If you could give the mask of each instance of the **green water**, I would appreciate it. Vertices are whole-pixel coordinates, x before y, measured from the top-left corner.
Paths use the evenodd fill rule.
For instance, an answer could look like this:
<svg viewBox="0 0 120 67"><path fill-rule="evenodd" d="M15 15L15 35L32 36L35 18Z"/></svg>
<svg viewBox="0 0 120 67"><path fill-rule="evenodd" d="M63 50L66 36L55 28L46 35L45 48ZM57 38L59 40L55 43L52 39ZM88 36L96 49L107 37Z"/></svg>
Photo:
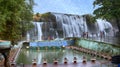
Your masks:
<svg viewBox="0 0 120 67"><path fill-rule="evenodd" d="M77 57L78 62L82 62L82 57L85 56L86 56L86 57L88 61L92 58L90 57L94 57L92 56L87 54L77 51L69 49L57 49L59 48L55 49L56 48L52 49L46 49L48 50L44 49L40 50L32 49L22 49L19 56L17 60L17 64L23 63L26 64L32 64L32 60L35 59L37 59L37 64L41 64L43 62L43 58L46 58L48 63L53 63L53 59L56 58L58 58L59 63L63 63L64 58L67 57L68 59L68 63L72 63L74 57ZM97 58L95 59L100 60L102 59L97 57Z"/></svg>

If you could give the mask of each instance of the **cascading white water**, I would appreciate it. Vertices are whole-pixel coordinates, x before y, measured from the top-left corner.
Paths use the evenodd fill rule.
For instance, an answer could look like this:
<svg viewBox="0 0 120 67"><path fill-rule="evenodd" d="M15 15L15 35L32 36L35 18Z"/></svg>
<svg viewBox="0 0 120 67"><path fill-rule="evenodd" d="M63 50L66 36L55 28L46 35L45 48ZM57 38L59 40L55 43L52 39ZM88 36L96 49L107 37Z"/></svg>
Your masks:
<svg viewBox="0 0 120 67"><path fill-rule="evenodd" d="M114 36L113 28L111 24L110 23L106 21L101 19L97 19L98 27L99 27L99 31L104 32L104 35L109 36Z"/></svg>
<svg viewBox="0 0 120 67"><path fill-rule="evenodd" d="M92 29L95 31L93 31L88 29L88 24L87 26L85 17L76 15L63 14L57 13L51 13L56 17L57 27L58 28L62 28L64 37L82 37L80 36L84 35L84 33L88 35L89 37L93 37L93 35L101 36L101 32L105 32L104 33L103 35L108 36L108 35L113 36L113 29L112 25L108 22L104 20L100 19L97 19L97 23L95 23ZM94 29L95 28L97 29Z"/></svg>
<svg viewBox="0 0 120 67"><path fill-rule="evenodd" d="M113 29L112 25L108 22L104 20L98 19L97 18L97 22L93 24L89 23L86 22L86 18L82 16L76 15L65 14L57 13L50 13L55 16L56 22L55 21L53 25L53 22L33 22L34 26L35 26L32 30L28 32L27 37L30 39L27 39L27 40L31 39L29 40L36 40L40 41L42 40L42 36L44 40L58 38L74 37L96 37L101 36L101 31L102 33L102 35L109 36L107 35L112 36L113 36ZM58 26L53 26L54 24ZM43 28L42 26L43 24Z"/></svg>
<svg viewBox="0 0 120 67"><path fill-rule="evenodd" d="M59 32L55 31L57 39L58 37L59 39L58 33Z"/></svg>
<svg viewBox="0 0 120 67"><path fill-rule="evenodd" d="M26 36L27 36L27 40L29 43L30 39L30 34L28 32Z"/></svg>
<svg viewBox="0 0 120 67"><path fill-rule="evenodd" d="M72 15L70 16L62 14L54 13L52 14L56 16L57 27L60 28L62 28L63 32L64 39L66 37L82 37L80 36L84 33L82 32L87 32L88 31L85 19L81 16L76 16Z"/></svg>
<svg viewBox="0 0 120 67"><path fill-rule="evenodd" d="M36 25L37 23L38 33L38 40L41 41L42 39L42 24L44 23L37 22Z"/></svg>
<svg viewBox="0 0 120 67"><path fill-rule="evenodd" d="M27 41L34 40L41 41L42 39L42 26L43 22L33 22L34 28L27 32Z"/></svg>

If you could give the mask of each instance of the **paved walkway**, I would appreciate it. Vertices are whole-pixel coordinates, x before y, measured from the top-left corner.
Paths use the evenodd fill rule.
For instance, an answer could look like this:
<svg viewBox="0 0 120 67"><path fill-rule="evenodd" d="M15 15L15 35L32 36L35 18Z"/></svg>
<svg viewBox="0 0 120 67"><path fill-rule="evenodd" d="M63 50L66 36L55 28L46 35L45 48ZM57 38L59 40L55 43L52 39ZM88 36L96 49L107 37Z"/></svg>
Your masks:
<svg viewBox="0 0 120 67"><path fill-rule="evenodd" d="M19 52L17 51L21 51L20 50L22 46L22 42L23 44L22 40L21 42L19 42L17 47L12 48L9 55L9 61L10 63L15 62L15 61L17 57L15 56L17 56ZM0 67L4 67L4 58L0 63Z"/></svg>
<svg viewBox="0 0 120 67"><path fill-rule="evenodd" d="M101 52L95 51L90 49L78 47L73 46L69 46L68 48L80 51L81 52L85 52L86 54L90 54L94 56L98 56L105 59L110 60L111 60L111 56L108 54Z"/></svg>

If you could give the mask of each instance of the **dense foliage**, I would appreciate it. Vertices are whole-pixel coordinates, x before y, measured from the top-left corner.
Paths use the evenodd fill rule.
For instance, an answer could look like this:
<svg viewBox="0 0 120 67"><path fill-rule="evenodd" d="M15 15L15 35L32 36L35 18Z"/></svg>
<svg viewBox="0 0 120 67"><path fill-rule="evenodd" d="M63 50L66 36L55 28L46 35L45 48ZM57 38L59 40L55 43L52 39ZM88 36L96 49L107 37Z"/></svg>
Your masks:
<svg viewBox="0 0 120 67"><path fill-rule="evenodd" d="M56 18L55 18L54 14L53 16L50 12L42 14L41 15L40 21L49 22L54 22Z"/></svg>
<svg viewBox="0 0 120 67"><path fill-rule="evenodd" d="M40 13L37 13L33 15L33 21L38 22L40 21L41 15Z"/></svg>
<svg viewBox="0 0 120 67"><path fill-rule="evenodd" d="M92 15L88 14L84 15L83 15L86 19L87 23L95 23L96 22L96 18Z"/></svg>
<svg viewBox="0 0 120 67"><path fill-rule="evenodd" d="M0 39L9 40L13 43L12 44L13 46L15 42L19 40L20 40L20 39L23 34L22 32L25 32L33 26L30 21L32 20L32 7L34 3L33 4L33 0L0 0Z"/></svg>
<svg viewBox="0 0 120 67"><path fill-rule="evenodd" d="M97 18L102 18L107 20L111 20L112 19L116 20L116 23L118 27L118 28L120 32L120 0L95 0L93 4L94 4L95 7L97 4L98 8L94 11L94 15L95 14Z"/></svg>

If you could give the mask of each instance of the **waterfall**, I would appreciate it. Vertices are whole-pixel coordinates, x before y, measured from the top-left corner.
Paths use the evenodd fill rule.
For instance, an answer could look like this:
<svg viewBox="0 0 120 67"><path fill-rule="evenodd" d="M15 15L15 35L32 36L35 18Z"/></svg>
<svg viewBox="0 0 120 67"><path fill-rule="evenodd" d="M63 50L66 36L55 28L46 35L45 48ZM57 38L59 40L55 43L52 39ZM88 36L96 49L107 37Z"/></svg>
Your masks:
<svg viewBox="0 0 120 67"><path fill-rule="evenodd" d="M83 35L83 38L85 34L86 37L91 37L96 36L94 37L99 36L101 36L101 32L103 32L103 35L108 36L114 36L113 33L113 28L111 24L105 20L99 19L97 19L97 22L93 24L91 29L89 29L90 27L88 26L92 24L86 22L86 18L82 16L77 15L65 14L56 13L52 13L56 18L57 28L60 29L60 27L63 31L63 35L64 39L66 37L82 37Z"/></svg>
<svg viewBox="0 0 120 67"><path fill-rule="evenodd" d="M114 36L113 28L111 24L105 20L99 19L97 19L98 26L100 33L101 31L105 33L103 34L106 36Z"/></svg>
<svg viewBox="0 0 120 67"><path fill-rule="evenodd" d="M58 30L60 27L63 31L63 35L64 39L66 37L82 37L80 36L84 33L82 32L87 32L88 31L86 23L86 19L85 21L84 17L80 16L76 15L78 16L74 15L76 16L72 15L70 16L68 15L56 13L53 13L54 16L55 14L57 25Z"/></svg>
<svg viewBox="0 0 120 67"><path fill-rule="evenodd" d="M30 35L27 31L27 36L26 34L27 38L28 43L30 40Z"/></svg>
<svg viewBox="0 0 120 67"><path fill-rule="evenodd" d="M40 41L42 40L42 26L43 22L33 22L34 28L28 31L27 34L27 41L34 40L32 41L37 41L35 40Z"/></svg>
<svg viewBox="0 0 120 67"><path fill-rule="evenodd" d="M56 31L55 31L57 39L58 38L59 38L58 32Z"/></svg>
<svg viewBox="0 0 120 67"><path fill-rule="evenodd" d="M37 22L38 34L38 40L41 41L42 39L42 24L44 23Z"/></svg>
<svg viewBox="0 0 120 67"><path fill-rule="evenodd" d="M98 37L98 36L100 37L102 33L102 38L104 34L104 36L114 36L113 32L113 28L111 24L105 20L99 19L98 18L96 23L89 23L87 22L85 17L84 16L74 15L68 14L56 13L52 13L50 14L54 15L55 18L53 18L57 21L53 21L51 20L53 19L49 19L52 21L49 22L33 22L34 26L34 28L29 31L28 30L27 37L28 37L27 40L36 40L41 41L43 38L43 40L52 39L66 38L69 37Z"/></svg>

